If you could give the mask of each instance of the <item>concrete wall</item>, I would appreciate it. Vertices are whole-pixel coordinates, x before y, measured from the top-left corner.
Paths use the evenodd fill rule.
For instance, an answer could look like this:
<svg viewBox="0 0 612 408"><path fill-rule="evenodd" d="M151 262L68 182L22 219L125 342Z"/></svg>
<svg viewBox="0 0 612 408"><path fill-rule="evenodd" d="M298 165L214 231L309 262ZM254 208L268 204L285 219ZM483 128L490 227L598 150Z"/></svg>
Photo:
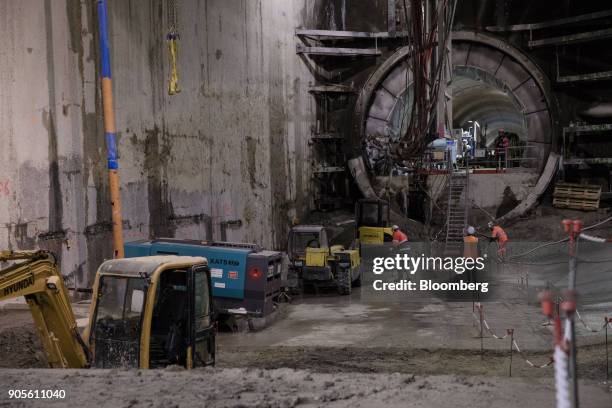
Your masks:
<svg viewBox="0 0 612 408"><path fill-rule="evenodd" d="M295 53L294 28L313 26L315 0L177 0L180 41L179 65L181 93L173 97L166 94L169 67L165 36L167 29L167 0L109 0L111 52L120 162L125 240L159 236L256 242L267 247L282 248L290 219L307 211L310 172L308 137L315 107L307 89L313 77ZM100 261L111 256L110 212L99 85L96 13L91 0L0 0L0 141L0 248L22 249L40 247L52 249L61 260L63 274L74 277L77 286L88 286ZM223 230L222 223L239 219L243 225Z"/></svg>
<svg viewBox="0 0 612 408"><path fill-rule="evenodd" d="M512 172L496 174L482 174L470 175L470 200L480 207L487 209L496 210L501 206L505 205L508 200L514 200L520 201L524 200L534 187L540 175L529 171L522 172Z"/></svg>
<svg viewBox="0 0 612 408"><path fill-rule="evenodd" d="M539 178L539 174L527 170L523 171L518 170L505 173L485 174L470 174L469 179L470 202L474 203L476 209L479 207L485 210L493 216L498 217L504 214L516 206L520 201L524 200L532 190ZM436 200L443 196L447 190L446 186L447 176L443 175L433 175L428 177L427 183L430 195ZM477 209L472 211L478 213Z"/></svg>

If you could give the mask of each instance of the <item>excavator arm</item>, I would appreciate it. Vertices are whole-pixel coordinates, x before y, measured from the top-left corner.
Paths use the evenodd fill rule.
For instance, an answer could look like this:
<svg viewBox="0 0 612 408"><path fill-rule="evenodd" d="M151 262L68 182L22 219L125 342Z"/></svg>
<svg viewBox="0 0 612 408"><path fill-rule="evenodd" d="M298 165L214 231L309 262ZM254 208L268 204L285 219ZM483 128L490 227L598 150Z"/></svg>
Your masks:
<svg viewBox="0 0 612 408"><path fill-rule="evenodd" d="M49 251L0 251L0 262L15 261L11 266L0 270L0 300L24 296L28 304L46 352L50 368L80 368L87 367L89 363L89 350L79 334L74 315L63 280L57 268L54 257Z"/></svg>

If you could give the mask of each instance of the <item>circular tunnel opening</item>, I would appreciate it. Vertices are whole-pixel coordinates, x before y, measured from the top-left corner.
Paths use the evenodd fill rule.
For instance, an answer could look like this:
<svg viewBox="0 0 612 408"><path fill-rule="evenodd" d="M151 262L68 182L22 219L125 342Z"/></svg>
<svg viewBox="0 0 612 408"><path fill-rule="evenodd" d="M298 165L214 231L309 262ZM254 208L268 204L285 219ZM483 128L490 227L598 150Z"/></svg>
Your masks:
<svg viewBox="0 0 612 408"><path fill-rule="evenodd" d="M555 103L551 96L549 83L540 69L525 54L499 38L472 32L453 32L452 65L453 77L446 94L452 95L452 120L450 132L467 131L472 127L478 127L479 133L474 144L486 158L491 157L494 163L480 163L471 190L475 205L483 208L499 217L527 198L542 176L550 154L554 149L557 136ZM354 155L348 164L362 195L366 197L386 196L403 188L409 177L411 164L393 157L394 145L407 130L413 103L413 79L409 67L410 49L405 47L398 50L380 65L364 85L356 104L352 145ZM504 156L513 159L508 163L500 163L499 146L505 135L512 149L505 151ZM433 191L427 191L428 196L434 196Z"/></svg>
<svg viewBox="0 0 612 408"><path fill-rule="evenodd" d="M463 129L471 131L476 127L479 138L477 142L480 148L490 148L495 147L502 132L511 138L514 145L521 143L526 145L528 138L527 119L525 113L516 97L505 86L502 82L487 72L474 67L456 67L453 71L453 79L449 87L449 92L452 96L452 119L453 129Z"/></svg>

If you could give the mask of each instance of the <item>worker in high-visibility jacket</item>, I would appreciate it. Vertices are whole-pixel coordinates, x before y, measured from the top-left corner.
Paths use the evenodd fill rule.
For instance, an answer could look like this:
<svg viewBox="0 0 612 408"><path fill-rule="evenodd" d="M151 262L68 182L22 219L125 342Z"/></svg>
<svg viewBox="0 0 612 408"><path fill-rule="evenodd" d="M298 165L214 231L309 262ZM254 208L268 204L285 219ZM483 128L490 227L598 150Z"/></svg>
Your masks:
<svg viewBox="0 0 612 408"><path fill-rule="evenodd" d="M498 252L497 250L498 257L502 260L506 257L506 245L509 239L507 234L502 227L498 224L492 221L488 223L488 226L491 230L491 240L497 241L498 247Z"/></svg>
<svg viewBox="0 0 612 408"><path fill-rule="evenodd" d="M466 235L464 238L464 247L463 254L464 258L474 259L478 258L478 239L476 236L476 232L474 226L469 226L466 231Z"/></svg>
<svg viewBox="0 0 612 408"><path fill-rule="evenodd" d="M393 238L392 242L394 247L396 247L408 241L408 237L397 225L393 225L392 228L393 234Z"/></svg>
<svg viewBox="0 0 612 408"><path fill-rule="evenodd" d="M464 244L463 251L463 257L466 259L470 259L475 260L478 256L478 239L476 236L476 231L473 226L469 226L466 230L466 234L463 240ZM466 267L466 273L468 282L476 282L476 279L474 267L473 266L469 268ZM477 290L476 293L472 293L474 301L479 301L479 295Z"/></svg>

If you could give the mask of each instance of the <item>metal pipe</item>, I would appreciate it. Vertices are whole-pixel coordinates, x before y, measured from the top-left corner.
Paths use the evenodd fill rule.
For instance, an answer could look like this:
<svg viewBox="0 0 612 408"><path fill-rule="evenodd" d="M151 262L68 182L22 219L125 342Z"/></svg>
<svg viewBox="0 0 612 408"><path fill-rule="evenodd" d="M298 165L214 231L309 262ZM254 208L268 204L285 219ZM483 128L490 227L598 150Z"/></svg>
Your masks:
<svg viewBox="0 0 612 408"><path fill-rule="evenodd" d="M479 310L480 330L480 355L482 360L483 358L483 352L484 348L483 339L484 339L483 332L483 315L482 304L479 303Z"/></svg>
<svg viewBox="0 0 612 408"><path fill-rule="evenodd" d="M509 373L509 377L513 376L512 375L512 369L513 351L513 347L514 339L513 335L514 333L514 329L508 329L508 331L507 331L510 335L510 356Z"/></svg>
<svg viewBox="0 0 612 408"><path fill-rule="evenodd" d="M118 172L118 166L116 140L116 131L114 113L112 89L112 81L107 21L107 13L106 0L97 0L98 21L100 48L101 71L102 81L102 93L104 124L107 153L107 165L109 173L109 184L112 212L113 254L115 258L124 258L121 206L120 187L120 182Z"/></svg>
<svg viewBox="0 0 612 408"><path fill-rule="evenodd" d="M593 104L584 109L579 112L579 115L594 118L607 118L612 117L612 103L606 102L599 103Z"/></svg>
<svg viewBox="0 0 612 408"><path fill-rule="evenodd" d="M446 102L445 97L447 80L445 66L446 41L445 34L446 33L444 1L439 0L437 7L438 16L437 17L437 51L436 68L441 64L440 73L440 79L437 97L436 110L436 131L439 138L444 138L446 121L445 115L446 111Z"/></svg>
<svg viewBox="0 0 612 408"><path fill-rule="evenodd" d="M396 28L397 30L396 17L396 1L394 0L388 0L387 21L387 30L389 34L389 36L395 36Z"/></svg>

